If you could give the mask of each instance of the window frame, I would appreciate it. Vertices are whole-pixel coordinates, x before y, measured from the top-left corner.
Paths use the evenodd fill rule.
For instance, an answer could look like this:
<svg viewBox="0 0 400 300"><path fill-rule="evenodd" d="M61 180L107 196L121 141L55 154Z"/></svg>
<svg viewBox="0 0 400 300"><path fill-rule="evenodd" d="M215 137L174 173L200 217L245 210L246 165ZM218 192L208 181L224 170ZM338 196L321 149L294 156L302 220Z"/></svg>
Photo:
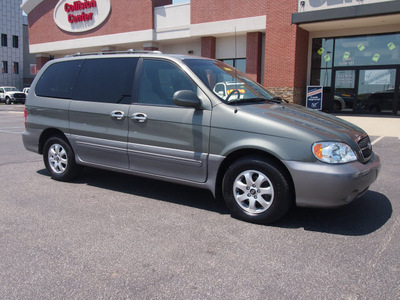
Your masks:
<svg viewBox="0 0 400 300"><path fill-rule="evenodd" d="M13 41L12 39L13 43L13 48L19 48L19 37L15 35L13 35Z"/></svg>
<svg viewBox="0 0 400 300"><path fill-rule="evenodd" d="M8 61L2 61L2 74L8 74Z"/></svg>
<svg viewBox="0 0 400 300"><path fill-rule="evenodd" d="M19 62L13 62L13 74L19 74Z"/></svg>
<svg viewBox="0 0 400 300"><path fill-rule="evenodd" d="M7 47L8 45L7 39L8 40L7 34L2 33L1 36L1 46L3 47Z"/></svg>

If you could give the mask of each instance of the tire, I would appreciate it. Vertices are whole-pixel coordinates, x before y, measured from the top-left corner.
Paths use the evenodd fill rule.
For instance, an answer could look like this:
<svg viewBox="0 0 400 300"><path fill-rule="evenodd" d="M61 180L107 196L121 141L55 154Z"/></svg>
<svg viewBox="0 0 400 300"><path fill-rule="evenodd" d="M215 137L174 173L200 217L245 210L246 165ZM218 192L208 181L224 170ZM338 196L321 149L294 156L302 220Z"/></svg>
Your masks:
<svg viewBox="0 0 400 300"><path fill-rule="evenodd" d="M268 224L276 221L284 215L289 209L291 205L293 196L287 173L277 163L257 157L247 157L239 160L233 163L227 170L224 177L222 185L223 189L223 197L226 204L230 210L233 217L253 223L264 224Z"/></svg>
<svg viewBox="0 0 400 300"><path fill-rule="evenodd" d="M72 149L68 143L60 136L54 136L47 140L44 147L43 158L46 168L52 178L59 181L70 181L76 177L80 171L80 167L76 164L75 159L75 155Z"/></svg>
<svg viewBox="0 0 400 300"><path fill-rule="evenodd" d="M8 105L12 104L11 103L11 102L10 98L6 98L5 100L5 104Z"/></svg>
<svg viewBox="0 0 400 300"><path fill-rule="evenodd" d="M334 101L333 110L335 112L340 112L342 108L342 107L339 101Z"/></svg>

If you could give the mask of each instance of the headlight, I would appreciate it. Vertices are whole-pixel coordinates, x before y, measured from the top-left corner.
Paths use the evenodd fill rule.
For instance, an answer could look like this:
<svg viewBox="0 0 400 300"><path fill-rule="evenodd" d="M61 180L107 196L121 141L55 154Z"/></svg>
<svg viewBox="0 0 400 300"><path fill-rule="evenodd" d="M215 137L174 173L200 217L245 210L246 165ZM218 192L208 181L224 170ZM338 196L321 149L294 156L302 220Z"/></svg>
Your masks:
<svg viewBox="0 0 400 300"><path fill-rule="evenodd" d="M318 159L323 162L334 164L346 163L357 160L356 156L352 149L347 144L338 142L321 142L313 144L312 149L314 156Z"/></svg>

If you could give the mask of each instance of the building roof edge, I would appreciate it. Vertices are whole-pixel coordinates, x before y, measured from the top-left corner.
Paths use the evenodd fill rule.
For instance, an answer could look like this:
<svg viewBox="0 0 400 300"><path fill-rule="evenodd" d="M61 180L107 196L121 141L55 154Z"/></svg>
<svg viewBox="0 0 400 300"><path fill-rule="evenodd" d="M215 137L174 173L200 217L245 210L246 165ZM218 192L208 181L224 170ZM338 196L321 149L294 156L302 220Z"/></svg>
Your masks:
<svg viewBox="0 0 400 300"><path fill-rule="evenodd" d="M21 9L27 14L28 14L37 6L42 2L45 0L25 0L20 6Z"/></svg>

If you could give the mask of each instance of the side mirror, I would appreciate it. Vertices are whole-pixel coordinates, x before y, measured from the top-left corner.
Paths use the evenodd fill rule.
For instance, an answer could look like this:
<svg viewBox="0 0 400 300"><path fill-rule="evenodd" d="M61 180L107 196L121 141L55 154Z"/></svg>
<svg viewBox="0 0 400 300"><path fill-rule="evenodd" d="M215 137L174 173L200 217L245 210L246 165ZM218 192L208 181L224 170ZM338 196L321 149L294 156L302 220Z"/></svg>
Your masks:
<svg viewBox="0 0 400 300"><path fill-rule="evenodd" d="M201 108L201 101L197 95L197 94L190 90L181 90L174 93L173 98L174 104L185 107L191 107L197 109Z"/></svg>

